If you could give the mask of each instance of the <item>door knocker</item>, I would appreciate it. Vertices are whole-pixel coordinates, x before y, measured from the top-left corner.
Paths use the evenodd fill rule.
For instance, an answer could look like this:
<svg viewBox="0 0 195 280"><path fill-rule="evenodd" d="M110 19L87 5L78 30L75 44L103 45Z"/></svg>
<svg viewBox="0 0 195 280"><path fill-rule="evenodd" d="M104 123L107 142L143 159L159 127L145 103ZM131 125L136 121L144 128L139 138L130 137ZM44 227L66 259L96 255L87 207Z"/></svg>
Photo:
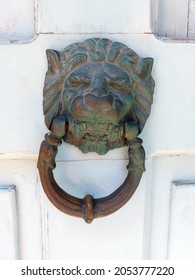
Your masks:
<svg viewBox="0 0 195 280"><path fill-rule="evenodd" d="M145 154L141 139L137 137L141 132L150 113L151 105L153 100L154 82L151 74L153 62L153 58L140 58L134 51L123 44L106 39L92 38L83 42L71 44L62 51L47 50L48 68L46 75L43 94L43 107L46 126L51 132L46 134L40 148L38 163L38 167L43 188L48 198L58 209L67 214L78 217L82 217L87 223L91 223L93 219L106 216L121 208L132 196L138 185L144 170ZM129 162L127 166L128 173L124 183L108 196L95 199L89 194L82 198L75 197L67 193L58 186L53 175L53 170L56 166L55 159L59 146L63 140L79 148L83 153L94 152L101 155L105 154L111 149L128 146Z"/></svg>

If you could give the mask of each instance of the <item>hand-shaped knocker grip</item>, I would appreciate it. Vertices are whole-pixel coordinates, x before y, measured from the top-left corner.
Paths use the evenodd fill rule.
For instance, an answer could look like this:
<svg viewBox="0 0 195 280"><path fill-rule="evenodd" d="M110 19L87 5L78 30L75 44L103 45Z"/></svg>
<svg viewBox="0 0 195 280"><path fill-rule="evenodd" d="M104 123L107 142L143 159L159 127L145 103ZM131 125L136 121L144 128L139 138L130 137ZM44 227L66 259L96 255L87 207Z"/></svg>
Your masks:
<svg viewBox="0 0 195 280"><path fill-rule="evenodd" d="M46 125L51 132L45 135L45 140L41 143L38 162L38 167L43 188L48 198L58 209L67 214L78 217L82 217L88 224L95 218L107 216L122 207L132 196L138 185L144 170L145 155L141 139L137 138L141 132L149 115L152 102L154 83L151 74L153 59L149 58L142 59L132 50L123 44L105 39L95 38L70 45L61 52L47 49L48 66L43 93L44 97L43 106ZM129 163L127 167L128 171L126 179L113 193L105 197L95 199L89 194L82 199L72 196L60 188L54 179L53 170L56 166L55 159L62 140L79 148L83 153L92 152L103 155L111 149L128 146Z"/></svg>

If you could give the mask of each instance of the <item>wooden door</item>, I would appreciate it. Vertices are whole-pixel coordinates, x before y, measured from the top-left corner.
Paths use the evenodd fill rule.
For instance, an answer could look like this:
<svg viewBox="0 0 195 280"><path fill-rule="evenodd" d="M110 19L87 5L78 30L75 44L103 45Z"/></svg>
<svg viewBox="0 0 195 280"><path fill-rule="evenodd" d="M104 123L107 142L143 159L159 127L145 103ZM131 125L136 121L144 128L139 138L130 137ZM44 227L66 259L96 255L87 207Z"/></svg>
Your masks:
<svg viewBox="0 0 195 280"><path fill-rule="evenodd" d="M173 259L194 259L195 235L195 202L194 198L195 192L195 112L194 108L195 100L195 45L191 36L191 43L185 38L179 41L171 38L166 42L152 34L156 32L151 17L158 8L153 4L150 9L150 0L95 1L64 0L14 1L11 6L7 4L0 12L0 38L0 98L0 117L1 123L0 132L0 259L84 259ZM122 209L110 216L96 220L89 226L82 220L65 215L56 209L46 198L41 186L36 165L40 144L46 132L42 109L42 91L47 64L45 50L50 49L61 50L67 45L94 37L104 37L124 43L135 51L142 57L154 57L153 76L156 84L153 104L151 114L141 135L146 153L146 171L134 196ZM126 178L127 148L116 149L101 157L92 152L84 156L76 147L64 143L59 149L55 178L65 190L80 197L88 193L98 197L111 193ZM161 23L162 17L156 17Z"/></svg>

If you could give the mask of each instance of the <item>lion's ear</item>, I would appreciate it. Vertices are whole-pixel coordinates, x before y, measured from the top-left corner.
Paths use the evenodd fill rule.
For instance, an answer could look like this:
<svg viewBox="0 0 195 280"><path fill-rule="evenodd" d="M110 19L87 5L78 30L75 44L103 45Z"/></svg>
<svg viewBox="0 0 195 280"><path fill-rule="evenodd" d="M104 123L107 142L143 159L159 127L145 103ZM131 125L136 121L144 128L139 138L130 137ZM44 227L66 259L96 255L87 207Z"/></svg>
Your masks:
<svg viewBox="0 0 195 280"><path fill-rule="evenodd" d="M145 59L140 59L138 63L138 66L137 67L138 73L141 78L146 80L151 78L151 73L153 65L153 60L154 62L153 58L143 58Z"/></svg>
<svg viewBox="0 0 195 280"><path fill-rule="evenodd" d="M153 100L154 87L155 85L154 81L151 75L152 68L153 64L153 59L151 58L145 58L143 59L139 59L137 66L137 83L135 88L134 97L135 95L134 102L131 112L131 115L132 119L138 122L139 128L139 132L140 134L142 130L150 113L151 107Z"/></svg>
<svg viewBox="0 0 195 280"><path fill-rule="evenodd" d="M51 75L54 75L58 73L59 71L60 66L59 57L59 53L56 51L48 49L49 50L46 50L47 57L48 63L48 73L49 71Z"/></svg>

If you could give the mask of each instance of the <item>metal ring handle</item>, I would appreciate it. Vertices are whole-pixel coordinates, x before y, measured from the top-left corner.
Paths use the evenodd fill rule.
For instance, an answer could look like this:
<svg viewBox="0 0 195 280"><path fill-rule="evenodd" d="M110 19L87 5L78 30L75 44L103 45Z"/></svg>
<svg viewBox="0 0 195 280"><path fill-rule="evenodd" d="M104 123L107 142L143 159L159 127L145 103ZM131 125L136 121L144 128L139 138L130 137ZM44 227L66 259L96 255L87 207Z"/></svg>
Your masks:
<svg viewBox="0 0 195 280"><path fill-rule="evenodd" d="M45 193L53 205L61 211L69 215L77 217L84 218L86 223L91 223L94 218L104 217L113 213L119 209L127 203L134 193L140 181L142 174L145 169L144 167L145 153L143 148L141 139L137 138L133 143L129 144L129 163L127 167L128 171L127 177L122 184L111 194L105 197L94 199L91 195L87 195L82 199L73 196L67 193L62 189L59 186L55 180L52 170L56 167L55 159L58 149L57 147L62 143L61 137L57 136L53 133L49 133L45 135L45 139L42 143L40 149L38 162L38 166L41 182Z"/></svg>

